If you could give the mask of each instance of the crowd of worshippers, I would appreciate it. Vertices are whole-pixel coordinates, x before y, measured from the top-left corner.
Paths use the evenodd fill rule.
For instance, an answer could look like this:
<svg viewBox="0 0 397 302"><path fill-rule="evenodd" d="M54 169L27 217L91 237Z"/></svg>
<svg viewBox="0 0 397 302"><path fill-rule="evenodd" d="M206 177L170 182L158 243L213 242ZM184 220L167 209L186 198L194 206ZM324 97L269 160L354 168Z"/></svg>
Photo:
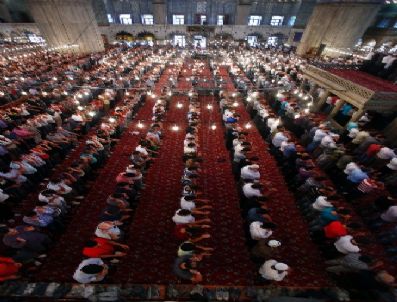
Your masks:
<svg viewBox="0 0 397 302"><path fill-rule="evenodd" d="M63 68L74 67L73 76L61 83L65 85L63 93L59 87L46 87L46 93L29 93L24 103L18 103L1 110L0 126L1 130L0 141L0 219L3 245L0 269L0 280L14 279L37 269L42 263L48 249L53 246L59 236L64 230L74 210L79 204L87 190L87 183L96 177L95 169L103 165L118 137L142 102L140 94L127 92L123 95L120 91L106 88L105 81L103 89L76 88L71 84L85 80L89 73L93 78L108 74L114 67L105 63L123 61L125 65L120 70L120 74L131 79L127 87L136 81L136 76L151 69L151 62L142 62L141 54L148 54L154 52L143 49L139 51L133 50L120 52L112 50L106 56L107 62L103 62L87 73L71 63ZM120 79L112 72L106 82L111 86ZM69 160L68 167L63 167L62 162Z"/></svg>
<svg viewBox="0 0 397 302"><path fill-rule="evenodd" d="M395 278L387 271L388 265L382 261L395 261L397 249L395 245L397 214L396 192L397 176L397 158L394 149L387 144L384 136L368 127L368 115L356 122L347 122L344 131L335 130L330 123L323 120L322 116L311 113L300 106L293 92L298 85L295 79L300 77L291 76L290 71L299 70L300 61L272 59L254 55L241 57L239 61L245 70L254 70L258 61L265 64L262 69L257 69L256 77L264 76L266 82L274 82L287 81L282 93L266 93L266 100L260 97L258 92L247 92L246 105L263 137L271 144L271 150L285 175L291 190L295 193L300 208L304 217L308 220L313 240L319 244L327 257L328 271L335 274L352 273L361 280L371 278L390 286L395 286ZM386 253L386 258L379 254L371 255L371 244L383 243ZM266 72L267 65L274 68L275 72ZM231 121L236 122L238 115L232 113ZM373 234L379 240L375 242L369 239Z"/></svg>
<svg viewBox="0 0 397 302"><path fill-rule="evenodd" d="M200 127L200 105L197 100L197 93L191 91L189 99L189 108L187 116L188 124L183 145L183 154L184 168L181 182L183 187L180 200L180 207L175 213L172 219L175 224L175 236L180 243L177 252L177 257L174 264L174 272L179 278L197 283L201 282L203 278L199 270L199 264L205 257L210 256L213 249L207 246L203 242L211 236L209 232L211 220L208 217L212 208L210 204L210 200L202 198L202 193L197 184L200 174L200 163L202 160L200 157L198 132Z"/></svg>
<svg viewBox="0 0 397 302"><path fill-rule="evenodd" d="M160 100L156 102L153 108L153 121L146 134L138 132L135 135L141 135L139 144L135 149L130 156L130 164L116 178L116 186L113 194L109 195L106 201L106 206L102 211L99 218L98 224L92 235L85 244L82 250L82 254L85 258L78 266L73 276L74 280L83 284L102 281L115 266L120 262L120 258L126 256L130 246L121 243L125 240L124 231L128 224L131 220L134 209L137 205L139 200L140 192L144 186L144 176L156 156L160 147L162 136L162 121L166 108L165 101Z"/></svg>
<svg viewBox="0 0 397 302"><path fill-rule="evenodd" d="M397 56L394 54L388 54L380 52L371 52L363 59L363 64L359 69L363 71L371 74L393 82L397 80Z"/></svg>

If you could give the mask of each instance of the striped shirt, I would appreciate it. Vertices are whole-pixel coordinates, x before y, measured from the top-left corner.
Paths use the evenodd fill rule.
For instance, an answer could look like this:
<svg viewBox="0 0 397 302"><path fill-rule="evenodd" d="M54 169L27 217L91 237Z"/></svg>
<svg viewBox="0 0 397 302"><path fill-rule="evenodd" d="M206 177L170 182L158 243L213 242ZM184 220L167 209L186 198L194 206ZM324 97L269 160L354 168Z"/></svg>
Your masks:
<svg viewBox="0 0 397 302"><path fill-rule="evenodd" d="M362 182L358 185L357 189L363 193L369 193L375 189L377 188L377 186L374 180L368 178L361 181Z"/></svg>

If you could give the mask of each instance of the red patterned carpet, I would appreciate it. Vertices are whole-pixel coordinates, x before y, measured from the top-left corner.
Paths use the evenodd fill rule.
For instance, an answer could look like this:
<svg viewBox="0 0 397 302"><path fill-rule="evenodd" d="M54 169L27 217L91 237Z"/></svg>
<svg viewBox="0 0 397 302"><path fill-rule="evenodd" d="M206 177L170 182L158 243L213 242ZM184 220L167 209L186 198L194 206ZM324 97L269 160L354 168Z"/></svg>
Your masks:
<svg viewBox="0 0 397 302"><path fill-rule="evenodd" d="M374 76L367 73L356 70L334 69L328 69L327 71L345 79L349 80L374 91L397 92L397 86L391 82Z"/></svg>
<svg viewBox="0 0 397 302"><path fill-rule="evenodd" d="M233 175L229 153L225 146L224 134L221 116L218 105L214 97L208 96L199 96L201 109L200 150L203 160L202 167L202 171L200 175L201 186L203 190L203 197L211 200L213 208L211 212L212 227L210 233L212 237L208 242L210 246L215 248L211 257L204 259L200 268L204 277L205 283L228 285L248 285L253 283L257 273L254 265L251 261L249 257L248 249L245 245L244 229L239 204L239 197L235 180ZM207 104L213 104L213 110L207 110ZM212 130L210 125L216 125L216 129Z"/></svg>

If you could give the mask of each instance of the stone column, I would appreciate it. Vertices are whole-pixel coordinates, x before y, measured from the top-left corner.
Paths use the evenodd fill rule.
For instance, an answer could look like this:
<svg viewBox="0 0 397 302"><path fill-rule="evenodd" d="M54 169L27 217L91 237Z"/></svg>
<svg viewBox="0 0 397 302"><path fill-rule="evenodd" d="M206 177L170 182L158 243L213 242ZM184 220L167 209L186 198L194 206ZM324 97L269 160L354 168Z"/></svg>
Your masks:
<svg viewBox="0 0 397 302"><path fill-rule="evenodd" d="M250 13L251 5L251 0L239 0L237 5L237 9L235 19L235 24L238 25L247 25L248 23L248 18Z"/></svg>
<svg viewBox="0 0 397 302"><path fill-rule="evenodd" d="M4 0L0 0L0 19L1 19L6 23L10 23L12 22L12 18L8 8L7 5Z"/></svg>
<svg viewBox="0 0 397 302"><path fill-rule="evenodd" d="M167 22L166 2L165 0L153 0L152 4L153 6L153 12L154 24L166 24Z"/></svg>
<svg viewBox="0 0 397 302"><path fill-rule="evenodd" d="M314 104L313 109L314 112L318 112L325 103L330 94L331 93L327 90L326 89L324 93L318 100L318 101Z"/></svg>
<svg viewBox="0 0 397 302"><path fill-rule="evenodd" d="M360 37L361 38L374 19L381 6L381 2L377 1L363 0L359 2L341 2L335 3L329 1L320 1L315 7L306 27L301 41L297 49L298 55L305 55L311 53L316 53L322 43L328 48L345 49L353 47ZM338 56L338 53L325 51L324 54Z"/></svg>
<svg viewBox="0 0 397 302"><path fill-rule="evenodd" d="M332 118L337 115L337 114L342 107L345 103L346 102L340 99L338 100L340 101L338 101L333 109L329 115L329 118Z"/></svg>
<svg viewBox="0 0 397 302"><path fill-rule="evenodd" d="M41 33L50 47L58 47L68 45L76 45L78 46L67 50L79 53L87 53L103 51L104 47L103 41L99 30L91 2L86 0L28 0L29 9Z"/></svg>

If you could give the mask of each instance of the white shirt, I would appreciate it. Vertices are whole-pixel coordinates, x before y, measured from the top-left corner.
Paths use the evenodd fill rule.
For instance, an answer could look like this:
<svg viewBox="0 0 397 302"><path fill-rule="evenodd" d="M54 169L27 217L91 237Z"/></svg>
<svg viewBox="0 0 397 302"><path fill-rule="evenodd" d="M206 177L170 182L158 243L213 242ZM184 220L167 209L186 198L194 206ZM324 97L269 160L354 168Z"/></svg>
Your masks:
<svg viewBox="0 0 397 302"><path fill-rule="evenodd" d="M381 219L387 222L397 222L397 206L390 206L385 212L381 214Z"/></svg>
<svg viewBox="0 0 397 302"><path fill-rule="evenodd" d="M184 149L184 153L187 154L196 153L196 147L191 147L185 146Z"/></svg>
<svg viewBox="0 0 397 302"><path fill-rule="evenodd" d="M182 197L180 201L180 203L181 209L185 209L190 211L194 209L196 206L194 202L195 201L186 201L184 197Z"/></svg>
<svg viewBox="0 0 397 302"><path fill-rule="evenodd" d="M325 135L321 140L321 146L328 148L336 148L336 145L331 135Z"/></svg>
<svg viewBox="0 0 397 302"><path fill-rule="evenodd" d="M281 273L273 268L278 262L275 260L271 259L269 260L268 260L260 267L259 272L262 277L267 280L281 281L287 276L288 272L289 271L282 271Z"/></svg>
<svg viewBox="0 0 397 302"><path fill-rule="evenodd" d="M90 258L82 261L79 265L73 276L73 279L80 283L86 284L88 283L101 281L104 279L105 275L87 274L81 271L82 268L88 265L94 264L104 266L104 262L99 258Z"/></svg>
<svg viewBox="0 0 397 302"><path fill-rule="evenodd" d="M315 134L313 138L313 141L316 142L321 141L327 134L324 130L320 129L317 129L315 132Z"/></svg>
<svg viewBox="0 0 397 302"><path fill-rule="evenodd" d="M172 219L177 225L181 224L185 224L194 223L195 221L195 219L191 214L187 216L181 216L178 214L179 210L178 210L172 218Z"/></svg>
<svg viewBox="0 0 397 302"><path fill-rule="evenodd" d="M283 141L288 141L288 139L284 134L283 132L279 132L277 133L276 133L272 140L272 144L276 147L280 147Z"/></svg>
<svg viewBox="0 0 397 302"><path fill-rule="evenodd" d="M241 177L242 179L251 180L255 180L260 179L260 173L259 171L255 171L251 169L250 170L251 165L248 165L241 168Z"/></svg>
<svg viewBox="0 0 397 302"><path fill-rule="evenodd" d="M148 156L148 153L146 149L140 145L138 145L135 149L135 151L137 151L144 155L144 156Z"/></svg>
<svg viewBox="0 0 397 302"><path fill-rule="evenodd" d="M350 241L354 238L350 235L346 235L341 237L334 243L334 245L338 251L344 254L354 253L358 253L360 250L358 246L355 245Z"/></svg>
<svg viewBox="0 0 397 302"><path fill-rule="evenodd" d="M331 203L327 201L327 197L323 196L318 196L315 201L312 205L312 207L316 210L321 211L327 207L332 207L332 205Z"/></svg>
<svg viewBox="0 0 397 302"><path fill-rule="evenodd" d="M47 190L48 189L61 193L59 191L62 189L65 191L60 194L67 194L71 192L72 190L72 188L62 182L56 184L49 182L47 186Z"/></svg>
<svg viewBox="0 0 397 302"><path fill-rule="evenodd" d="M98 225L97 230L96 228L95 235L98 237L108 239L112 239L117 238L120 236L121 232L121 230L116 226L115 225L108 229L104 230L100 229L100 225Z"/></svg>
<svg viewBox="0 0 397 302"><path fill-rule="evenodd" d="M271 230L262 228L263 223L259 221L255 221L250 224L250 234L252 239L255 240L265 239L271 236L272 235L272 231Z"/></svg>
<svg viewBox="0 0 397 302"><path fill-rule="evenodd" d="M252 184L250 183L248 183L243 186L243 192L245 197L247 198L258 197L262 196L262 195L259 189L256 189L252 188Z"/></svg>
<svg viewBox="0 0 397 302"><path fill-rule="evenodd" d="M278 120L279 119L273 118L268 118L267 122L267 126L270 128L271 132L275 132L274 131L277 127L279 123Z"/></svg>
<svg viewBox="0 0 397 302"><path fill-rule="evenodd" d="M378 158L383 159L391 159L395 157L396 157L396 155L393 150L387 147L384 147L380 149L377 154L376 154Z"/></svg>

